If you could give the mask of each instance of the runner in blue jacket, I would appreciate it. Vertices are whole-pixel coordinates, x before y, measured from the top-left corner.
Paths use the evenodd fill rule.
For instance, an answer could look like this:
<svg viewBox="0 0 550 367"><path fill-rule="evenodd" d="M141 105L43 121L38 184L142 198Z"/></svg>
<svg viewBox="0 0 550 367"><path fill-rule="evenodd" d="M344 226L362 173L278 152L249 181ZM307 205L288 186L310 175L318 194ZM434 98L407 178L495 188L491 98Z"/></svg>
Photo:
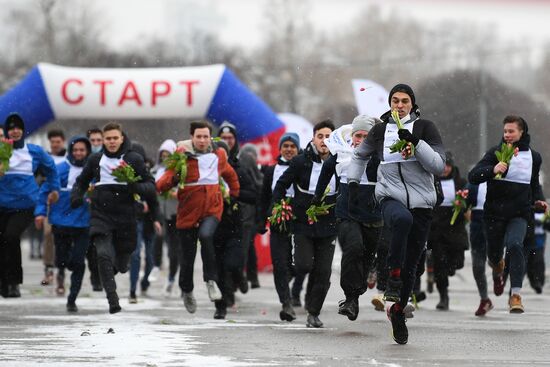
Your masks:
<svg viewBox="0 0 550 367"><path fill-rule="evenodd" d="M91 151L91 145L88 139L82 136L77 136L70 141L66 160L56 166L61 185L61 191L59 201L55 204L50 206L49 215L47 204L47 194L50 190L49 183L45 183L41 186L38 203L35 209L35 223L38 228L42 227L46 214L53 230L56 257L55 262L59 270L58 277L62 278L60 284L63 292L58 291L59 295L64 293L64 280L65 268L72 270L70 291L67 302L67 311L72 312L78 311L75 301L80 290L85 270L85 259L89 244L89 225L90 219L89 206L87 202L75 208L71 208L70 201L70 193L77 178L81 173Z"/></svg>
<svg viewBox="0 0 550 367"><path fill-rule="evenodd" d="M39 188L35 181L34 174L39 170L45 176L50 188L47 201L50 205L58 200L59 180L53 159L39 146L25 143L24 137L25 133L25 125L21 116L15 113L8 116L4 125L4 132L6 137L13 140L13 152L9 162L9 167L0 178L0 294L4 297L20 297L19 284L23 283L23 272L21 264L21 253L20 242L21 234L33 220L33 213L38 197Z"/></svg>

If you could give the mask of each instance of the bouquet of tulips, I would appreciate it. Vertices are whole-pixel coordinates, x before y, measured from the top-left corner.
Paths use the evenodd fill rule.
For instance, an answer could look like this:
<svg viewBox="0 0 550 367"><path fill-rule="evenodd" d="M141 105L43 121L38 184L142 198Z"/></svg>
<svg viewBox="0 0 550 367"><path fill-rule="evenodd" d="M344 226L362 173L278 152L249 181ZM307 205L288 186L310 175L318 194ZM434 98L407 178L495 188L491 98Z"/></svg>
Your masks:
<svg viewBox="0 0 550 367"><path fill-rule="evenodd" d="M121 182L129 184L138 182L142 179L141 176L137 175L133 167L123 160L121 160L119 166L112 170L112 174L115 178L117 182ZM132 195L136 201L140 201L140 196L137 194Z"/></svg>
<svg viewBox="0 0 550 367"><path fill-rule="evenodd" d="M295 215L293 214L293 210L290 204L291 198L285 198L278 203L274 205L273 209L272 214L268 219L271 226L277 226L282 232L286 232L286 222L295 219Z"/></svg>
<svg viewBox="0 0 550 367"><path fill-rule="evenodd" d="M509 167L512 157L517 155L519 153L519 149L518 147L514 147L513 144L509 143L502 143L500 151L495 151L495 154L499 162L500 163L504 163L508 165ZM499 173L495 175L495 179L502 179L502 175L503 174Z"/></svg>
<svg viewBox="0 0 550 367"><path fill-rule="evenodd" d="M164 163L167 169L174 170L175 173L179 175L180 179L178 187L183 190L187 174L187 156L185 153L183 148L178 148L177 150L165 159Z"/></svg>
<svg viewBox="0 0 550 367"><path fill-rule="evenodd" d="M13 151L13 140L9 139L1 139L0 142L0 176L2 176L8 171L9 167L9 161L12 155Z"/></svg>
<svg viewBox="0 0 550 367"><path fill-rule="evenodd" d="M457 219L460 212L467 207L467 203L466 200L468 197L469 192L468 188L463 190L458 190L455 195L455 198L453 202L453 214L451 219L450 224L453 225Z"/></svg>
<svg viewBox="0 0 550 367"><path fill-rule="evenodd" d="M391 153L400 152L404 159L408 159L413 156L415 152L415 148L413 144L404 140L400 139L393 144L389 148ZM395 109L391 113L392 118L396 123L398 129L404 129L404 125L402 123L400 119L399 114Z"/></svg>
<svg viewBox="0 0 550 367"><path fill-rule="evenodd" d="M329 209L336 204L325 204L324 201L330 189L328 185L321 199L321 205L312 205L306 210L306 214L308 219L308 224L312 224L318 221L318 216L321 216L329 214Z"/></svg>

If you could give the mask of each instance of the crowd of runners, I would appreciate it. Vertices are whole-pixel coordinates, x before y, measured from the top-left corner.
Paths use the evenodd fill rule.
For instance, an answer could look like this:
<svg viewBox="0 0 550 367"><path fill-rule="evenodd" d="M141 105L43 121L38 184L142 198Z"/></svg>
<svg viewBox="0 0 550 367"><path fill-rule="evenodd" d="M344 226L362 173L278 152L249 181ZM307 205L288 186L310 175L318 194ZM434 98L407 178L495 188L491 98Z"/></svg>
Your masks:
<svg viewBox="0 0 550 367"><path fill-rule="evenodd" d="M387 312L395 342L405 344L408 340L407 322L416 306L435 288L439 294L438 310L449 310L449 278L464 266L464 252L470 248L473 272L481 300L474 314L482 317L493 308L486 276L486 265L492 269L493 295L502 296L509 278L508 306L511 313L524 313L522 290L525 275L537 294L543 291L545 230L550 228L548 208L539 180L542 156L531 148L527 122L521 116L504 116L501 142L492 147L466 175L462 177L434 122L422 118L411 87L399 83L389 93L389 111L379 118L359 114L351 123L337 128L329 119L315 124L312 137L304 150L297 134L288 132L281 136L275 165L258 166L256 146L239 143L235 126L225 121L215 132L207 121L191 122L188 140L165 139L154 157L148 157L143 147L132 141L116 120L66 140L62 130L48 132L49 149L25 142L25 121L17 112L8 116L1 131L2 143L13 145L9 160L0 160L0 295L6 298L21 297L19 286L23 283L21 239L25 231L30 236L30 258L41 258L44 264L43 286L53 285L59 297L67 295L67 312L78 312L77 299L82 285L87 261L93 291L105 292L110 314L122 311L115 275L129 272L129 304L137 303L150 287L150 274L161 266L163 248L168 248L168 276L163 286L166 295L179 294L188 313L196 313L197 305L194 294L194 264L198 248L202 259L202 273L209 299L215 303L214 319L225 319L228 307L235 305L235 292L260 287L254 241L257 234L269 236L275 288L281 305L280 320L291 322L296 319L295 307L305 307L308 327L323 328L320 316L330 284L335 245L342 249L340 285L345 298L339 303L338 313L353 321L358 317L360 296L376 286L370 301L376 310ZM424 292L420 280L425 272L427 281ZM307 278L304 298L301 290Z"/></svg>

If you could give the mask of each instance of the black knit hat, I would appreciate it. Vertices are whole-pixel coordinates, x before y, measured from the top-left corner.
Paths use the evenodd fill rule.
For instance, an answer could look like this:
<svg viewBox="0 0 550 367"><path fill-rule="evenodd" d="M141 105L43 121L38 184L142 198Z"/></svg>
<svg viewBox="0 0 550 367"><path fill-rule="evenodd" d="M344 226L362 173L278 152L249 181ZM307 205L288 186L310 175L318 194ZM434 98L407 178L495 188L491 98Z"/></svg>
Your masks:
<svg viewBox="0 0 550 367"><path fill-rule="evenodd" d="M220 125L218 133L218 136L221 136L222 133L230 133L235 136L236 139L237 137L237 131L235 125L232 124L226 121Z"/></svg>
<svg viewBox="0 0 550 367"><path fill-rule="evenodd" d="M401 92L407 94L411 99L412 105L414 106L416 105L414 92L410 86L406 84L396 84L391 90L389 94L388 101L388 102L391 106L391 99L393 95L397 92Z"/></svg>
<svg viewBox="0 0 550 367"><path fill-rule="evenodd" d="M5 122L4 127L6 133L10 130L14 128L19 128L24 131L24 122L20 115L16 113L12 113L7 117Z"/></svg>

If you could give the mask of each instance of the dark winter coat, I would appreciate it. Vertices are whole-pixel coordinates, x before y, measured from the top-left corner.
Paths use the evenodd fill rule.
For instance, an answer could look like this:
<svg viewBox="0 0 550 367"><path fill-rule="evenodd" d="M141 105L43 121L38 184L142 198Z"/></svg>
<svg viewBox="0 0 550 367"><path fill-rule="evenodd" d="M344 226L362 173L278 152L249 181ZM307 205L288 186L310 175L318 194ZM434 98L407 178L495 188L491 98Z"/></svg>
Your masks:
<svg viewBox="0 0 550 367"><path fill-rule="evenodd" d="M441 177L442 185L445 185L445 181L452 180L454 184L454 191L451 198L444 197L443 204L434 208L433 215L428 244L430 248L434 242L445 242L448 248L454 248L458 251L462 251L468 248L468 238L465 226L464 210L461 212L453 225L450 224L454 209L451 203L451 207L447 203L454 201L454 192L465 189L467 184L466 180L461 177L457 167L453 167L449 177Z"/></svg>
<svg viewBox="0 0 550 367"><path fill-rule="evenodd" d="M311 204L314 194L307 192L311 184L315 184L314 188L317 183L310 183L313 165L315 163L322 163L321 159L314 149L313 143L309 143L303 153L298 155L291 160L288 168L279 179L274 189L271 202L276 203L286 197L286 191L292 185L294 189L294 197L290 203L293 208L293 212L296 217L292 230L294 234L304 234L311 237L327 237L337 235L335 208L330 208L329 214L320 216L318 222L312 224L308 224L306 211ZM336 204L336 195L331 195L326 197L325 204Z"/></svg>
<svg viewBox="0 0 550 367"><path fill-rule="evenodd" d="M377 156L373 155L367 165L366 172L369 183L373 183L368 185L359 185L357 201L362 204L358 207L361 211L350 216L348 205L349 201L349 190L347 182L341 182L340 177L337 176L336 169L338 154L332 155L324 162L317 185L315 195L317 198L321 198L332 177L336 176L338 183L338 193L335 210L336 217L340 219L354 220L358 220L362 223L368 224L382 221L380 209L375 204L374 195L378 167L380 162Z"/></svg>
<svg viewBox="0 0 550 367"><path fill-rule="evenodd" d="M520 140L516 145L519 149L520 154L530 150L532 159L531 170L525 173L525 183L515 182L507 180L507 176L514 164L514 156L508 169L503 175L502 180L494 179L495 175L493 170L498 161L495 152L500 149L501 145L495 146L488 150L484 156L469 173L469 181L474 184L479 184L483 182L487 182L487 192L483 215L503 219L511 219L515 217L522 217L529 221L532 216L532 206L535 200L544 200L544 198L539 180L539 173L542 162L542 159L539 153L530 148L530 138L528 131L527 124L524 124L526 128Z"/></svg>
<svg viewBox="0 0 550 367"><path fill-rule="evenodd" d="M78 177L71 193L71 202L80 199L88 189L90 183L94 180L94 188L90 196L91 202L91 208L90 233L92 237L96 234L101 234L115 226L119 227L136 225L136 212L134 194L140 195L142 199L152 202L156 197L154 179L145 167L144 157L131 149L131 143L128 137L124 134L124 142L116 153L109 153L105 147L101 152L91 154L80 176ZM122 160L129 164L141 178L139 182L132 184L117 184L113 182L110 172Z"/></svg>

